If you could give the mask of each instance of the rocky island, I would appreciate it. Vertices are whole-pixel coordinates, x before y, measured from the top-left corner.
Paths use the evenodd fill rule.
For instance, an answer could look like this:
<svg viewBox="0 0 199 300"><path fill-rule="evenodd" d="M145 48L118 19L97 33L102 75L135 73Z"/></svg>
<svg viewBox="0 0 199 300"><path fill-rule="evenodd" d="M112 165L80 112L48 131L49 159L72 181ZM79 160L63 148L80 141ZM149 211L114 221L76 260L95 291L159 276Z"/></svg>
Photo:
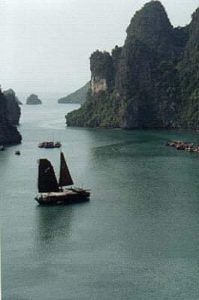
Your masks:
<svg viewBox="0 0 199 300"><path fill-rule="evenodd" d="M89 82L84 85L84 86L72 93L65 97L58 99L58 103L63 104L67 103L82 104L86 101L86 97L89 89L90 87L90 82Z"/></svg>
<svg viewBox="0 0 199 300"><path fill-rule="evenodd" d="M3 93L0 89L0 145L8 145L17 144L21 142L22 138L15 125L18 124L20 115L20 109L16 101L15 94L12 90L12 93L10 91Z"/></svg>
<svg viewBox="0 0 199 300"><path fill-rule="evenodd" d="M27 98L26 103L28 105L37 105L42 104L42 102L38 97L37 95L33 94L32 94Z"/></svg>
<svg viewBox="0 0 199 300"><path fill-rule="evenodd" d="M127 29L127 36L123 47L116 46L111 53L98 51L98 50L93 53L90 58L91 80L86 102L77 110L70 113L66 116L68 126L98 127L143 128L199 128L199 87L198 83L199 73L199 8L193 13L191 22L188 26L174 28L171 24L163 5L158 1L152 1L144 5L144 7L134 15Z"/></svg>

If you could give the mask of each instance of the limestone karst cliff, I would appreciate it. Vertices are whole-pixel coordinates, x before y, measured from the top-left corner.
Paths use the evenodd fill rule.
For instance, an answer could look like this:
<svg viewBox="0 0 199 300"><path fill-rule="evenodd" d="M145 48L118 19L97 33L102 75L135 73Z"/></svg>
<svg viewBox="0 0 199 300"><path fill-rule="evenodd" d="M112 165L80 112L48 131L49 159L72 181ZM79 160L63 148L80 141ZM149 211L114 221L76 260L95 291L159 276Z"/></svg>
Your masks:
<svg viewBox="0 0 199 300"><path fill-rule="evenodd" d="M199 128L199 88L198 84L199 72L199 9L193 14L191 23L187 26L174 28L171 24L163 5L158 1L152 1L144 5L144 7L134 15L127 29L127 36L123 47L116 46L112 51L112 53L96 51L90 56L91 84L90 89L87 95L87 100L80 109L68 114L67 117L67 125L72 126L138 128L174 128L178 127L193 128Z"/></svg>
<svg viewBox="0 0 199 300"><path fill-rule="evenodd" d="M3 92L6 98L8 115L8 120L11 124L16 125L20 124L19 123L20 118L21 114L21 109L19 105L20 102L16 96L14 91L11 89L10 89Z"/></svg>
<svg viewBox="0 0 199 300"><path fill-rule="evenodd" d="M182 60L178 66L181 85L182 112L182 119L183 123L186 127L197 128L199 127L199 7L195 12L192 17L192 21L187 29L189 38L184 51Z"/></svg>
<svg viewBox="0 0 199 300"><path fill-rule="evenodd" d="M22 138L15 125L13 125L14 122L15 124L17 120L14 118L13 120L13 108L11 104L9 103L13 100L8 100L7 96L3 94L1 90L0 91L0 145L8 145L20 143ZM9 111L10 107L12 107L12 113L10 112Z"/></svg>

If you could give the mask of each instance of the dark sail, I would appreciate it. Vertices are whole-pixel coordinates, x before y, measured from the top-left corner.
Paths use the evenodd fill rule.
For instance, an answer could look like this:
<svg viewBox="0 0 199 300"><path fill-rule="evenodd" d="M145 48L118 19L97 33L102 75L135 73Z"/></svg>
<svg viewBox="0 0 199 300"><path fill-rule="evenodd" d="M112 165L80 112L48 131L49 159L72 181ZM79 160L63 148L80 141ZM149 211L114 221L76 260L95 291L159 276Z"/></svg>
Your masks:
<svg viewBox="0 0 199 300"><path fill-rule="evenodd" d="M59 190L59 189L57 181L54 170L50 162L46 159L40 159L39 162L39 171L38 184L38 188L39 192L58 192Z"/></svg>
<svg viewBox="0 0 199 300"><path fill-rule="evenodd" d="M60 171L59 186L66 186L73 185L73 181L71 177L70 173L65 160L63 152L61 152L60 159Z"/></svg>

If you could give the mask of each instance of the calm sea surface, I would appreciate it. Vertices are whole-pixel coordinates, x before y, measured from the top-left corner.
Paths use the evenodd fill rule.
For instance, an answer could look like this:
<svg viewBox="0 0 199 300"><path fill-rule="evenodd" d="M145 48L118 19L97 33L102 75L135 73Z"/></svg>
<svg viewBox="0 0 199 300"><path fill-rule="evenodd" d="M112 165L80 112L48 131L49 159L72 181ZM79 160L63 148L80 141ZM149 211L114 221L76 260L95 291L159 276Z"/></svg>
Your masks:
<svg viewBox="0 0 199 300"><path fill-rule="evenodd" d="M131 131L96 129L65 128L64 114L78 106L73 105L44 104L40 106L24 106L20 129L23 136L23 143L0 153L0 202L2 262L2 284L3 300L135 300L199 300L199 155L179 151L163 146L168 139L182 139L199 143L199 134L186 131ZM65 155L76 185L91 189L91 200L87 203L69 206L47 207L39 207L34 199L37 192L37 159L45 157L51 160L57 172L59 167L59 149L46 150L37 148L37 144L45 140L58 140L62 142ZM16 150L21 150L21 157L14 154Z"/></svg>

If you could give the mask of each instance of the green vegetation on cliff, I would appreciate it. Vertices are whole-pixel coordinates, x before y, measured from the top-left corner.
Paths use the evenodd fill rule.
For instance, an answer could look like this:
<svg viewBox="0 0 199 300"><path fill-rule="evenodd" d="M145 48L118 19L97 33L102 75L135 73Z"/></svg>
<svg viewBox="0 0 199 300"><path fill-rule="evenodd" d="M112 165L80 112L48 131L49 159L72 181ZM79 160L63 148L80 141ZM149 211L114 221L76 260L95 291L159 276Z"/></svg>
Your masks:
<svg viewBox="0 0 199 300"><path fill-rule="evenodd" d="M178 127L193 128L199 128L199 87L198 83L199 73L199 9L193 14L191 23L187 26L182 28L181 27L173 28L162 4L158 1L152 1L144 5L141 10L136 13L127 29L127 36L123 47L115 47L111 53L97 51L92 54L90 59L91 79L91 85L90 90L87 95L87 100L81 108L67 115L67 125L72 126L139 128L149 128L153 127L162 128L174 128Z"/></svg>
<svg viewBox="0 0 199 300"><path fill-rule="evenodd" d="M114 96L111 100L112 95L111 95L106 91L102 91L93 96L90 89L87 96L87 101L83 104L81 108L68 114L67 118L69 117L71 123L75 124L75 126L86 127L119 127L120 121L118 118L118 111L120 108L120 104Z"/></svg>
<svg viewBox="0 0 199 300"><path fill-rule="evenodd" d="M186 45L182 61L179 65L179 71L181 83L181 87L183 104L183 124L188 127L195 128L199 128L199 7L192 17L192 21L188 28L189 39Z"/></svg>

